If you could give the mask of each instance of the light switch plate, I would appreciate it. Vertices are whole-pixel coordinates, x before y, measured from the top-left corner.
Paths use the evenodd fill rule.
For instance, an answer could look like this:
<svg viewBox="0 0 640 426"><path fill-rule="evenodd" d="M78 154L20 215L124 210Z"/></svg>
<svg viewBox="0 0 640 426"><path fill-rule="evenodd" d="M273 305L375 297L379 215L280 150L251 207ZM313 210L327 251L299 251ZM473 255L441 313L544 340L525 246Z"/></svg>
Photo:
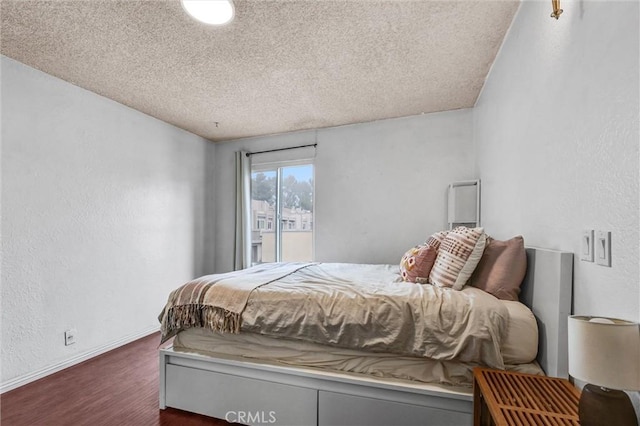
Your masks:
<svg viewBox="0 0 640 426"><path fill-rule="evenodd" d="M611 232L605 231L597 231L595 242L595 255L597 264L609 267L611 266Z"/></svg>
<svg viewBox="0 0 640 426"><path fill-rule="evenodd" d="M584 230L582 234L581 245L580 259L584 261L593 262L594 260L594 230Z"/></svg>

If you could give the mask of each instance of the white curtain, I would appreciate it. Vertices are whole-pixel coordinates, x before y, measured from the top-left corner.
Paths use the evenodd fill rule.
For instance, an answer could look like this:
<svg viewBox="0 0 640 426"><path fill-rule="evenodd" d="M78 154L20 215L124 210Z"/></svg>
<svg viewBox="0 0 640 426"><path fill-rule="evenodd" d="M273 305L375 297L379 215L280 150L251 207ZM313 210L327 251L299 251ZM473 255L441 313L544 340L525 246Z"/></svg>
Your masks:
<svg viewBox="0 0 640 426"><path fill-rule="evenodd" d="M243 269L251 266L251 217L250 202L251 162L250 158L245 151L240 151L235 153L236 178L236 216L234 266L235 270Z"/></svg>

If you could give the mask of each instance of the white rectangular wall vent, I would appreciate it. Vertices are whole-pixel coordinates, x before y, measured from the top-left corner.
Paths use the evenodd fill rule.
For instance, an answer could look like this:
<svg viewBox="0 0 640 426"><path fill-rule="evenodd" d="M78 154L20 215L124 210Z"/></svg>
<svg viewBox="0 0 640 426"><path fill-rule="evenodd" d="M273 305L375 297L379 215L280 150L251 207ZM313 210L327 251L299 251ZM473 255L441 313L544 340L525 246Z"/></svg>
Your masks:
<svg viewBox="0 0 640 426"><path fill-rule="evenodd" d="M480 180L454 182L449 185L448 196L448 224L450 229L460 226L475 227L480 226Z"/></svg>

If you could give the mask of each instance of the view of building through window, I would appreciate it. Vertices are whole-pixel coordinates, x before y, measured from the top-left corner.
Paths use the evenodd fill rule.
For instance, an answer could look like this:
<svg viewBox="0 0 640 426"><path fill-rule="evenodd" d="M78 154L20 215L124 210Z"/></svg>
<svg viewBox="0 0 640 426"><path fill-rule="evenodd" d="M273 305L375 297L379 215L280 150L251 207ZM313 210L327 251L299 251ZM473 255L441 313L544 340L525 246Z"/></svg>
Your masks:
<svg viewBox="0 0 640 426"><path fill-rule="evenodd" d="M275 167L269 169L252 170L251 178L251 206L252 254L252 264L269 262L308 261L313 260L313 201L314 197L313 170L313 164L291 166Z"/></svg>

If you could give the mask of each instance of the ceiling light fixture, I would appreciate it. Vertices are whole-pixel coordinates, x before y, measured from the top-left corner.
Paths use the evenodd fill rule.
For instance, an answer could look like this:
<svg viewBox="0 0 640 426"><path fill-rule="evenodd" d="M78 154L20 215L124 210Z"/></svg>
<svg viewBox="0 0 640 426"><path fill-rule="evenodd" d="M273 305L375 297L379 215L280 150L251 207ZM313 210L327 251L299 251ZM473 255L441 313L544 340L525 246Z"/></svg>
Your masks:
<svg viewBox="0 0 640 426"><path fill-rule="evenodd" d="M211 25L223 25L231 21L234 16L234 8L232 0L181 0L182 7L190 16L199 21Z"/></svg>

